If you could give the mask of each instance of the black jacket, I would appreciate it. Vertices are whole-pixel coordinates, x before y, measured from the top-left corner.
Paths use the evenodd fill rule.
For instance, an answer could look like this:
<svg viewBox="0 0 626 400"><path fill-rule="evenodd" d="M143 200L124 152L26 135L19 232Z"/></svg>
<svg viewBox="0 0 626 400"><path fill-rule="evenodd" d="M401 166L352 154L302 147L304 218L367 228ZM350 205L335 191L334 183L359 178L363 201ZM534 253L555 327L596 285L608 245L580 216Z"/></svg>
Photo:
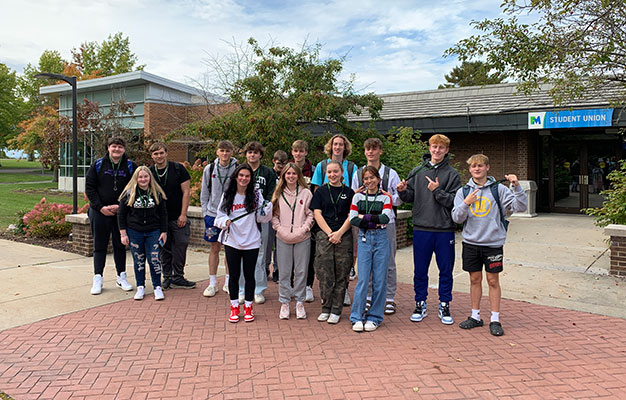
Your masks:
<svg viewBox="0 0 626 400"><path fill-rule="evenodd" d="M107 153L102 159L99 170L96 169L97 160L92 163L87 173L85 184L85 192L89 200L91 208L98 211L104 206L118 204L118 199L123 189L130 180L132 173L129 171L127 157L125 153L119 161L119 168L116 172ZM137 169L137 165L131 161L133 168L133 172Z"/></svg>
<svg viewBox="0 0 626 400"><path fill-rule="evenodd" d="M163 232L167 232L168 220L165 200L160 199L158 206L152 194L147 201L141 201L138 195L135 201L130 207L127 203L128 201L128 194L126 194L120 202L117 215L119 228L120 230L129 228L139 232L150 232L156 230Z"/></svg>
<svg viewBox="0 0 626 400"><path fill-rule="evenodd" d="M454 199L456 192L461 186L460 177L456 169L449 165L449 155L446 154L443 161L435 166L430 165L431 154L426 154L422 157L423 161L421 166L414 168L407 179L407 190L398 193L402 201L408 203L413 203L412 218L414 229L426 231L455 231L456 225L451 218L451 211L454 205ZM428 188L427 176L434 181L438 177L440 186L431 192Z"/></svg>

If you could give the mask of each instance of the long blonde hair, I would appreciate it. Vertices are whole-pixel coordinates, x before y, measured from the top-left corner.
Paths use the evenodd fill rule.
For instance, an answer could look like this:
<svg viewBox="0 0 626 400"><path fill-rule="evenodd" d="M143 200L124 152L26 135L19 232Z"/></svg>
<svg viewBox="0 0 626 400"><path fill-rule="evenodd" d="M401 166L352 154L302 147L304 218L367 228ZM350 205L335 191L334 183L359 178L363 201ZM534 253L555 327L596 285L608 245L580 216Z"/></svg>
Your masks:
<svg viewBox="0 0 626 400"><path fill-rule="evenodd" d="M296 184L304 189L308 187L301 170L296 163L290 162L283 169L281 173L280 179L273 193L271 200L273 207L273 214L276 215L279 213L279 201L282 193L287 185L286 181L284 177L286 173L289 169L293 169L297 174L298 178Z"/></svg>
<svg viewBox="0 0 626 400"><path fill-rule="evenodd" d="M154 199L157 205L159 204L160 200L166 200L167 198L164 192L160 186L156 183L153 175L149 168L145 166L139 166L132 176L130 180L121 193L118 200L121 201L124 196L128 194L128 200L127 205L130 206L135 202L137 196L138 180L138 175L142 170L148 173L150 177L150 180L148 188L148 192L158 194L161 196L153 196Z"/></svg>

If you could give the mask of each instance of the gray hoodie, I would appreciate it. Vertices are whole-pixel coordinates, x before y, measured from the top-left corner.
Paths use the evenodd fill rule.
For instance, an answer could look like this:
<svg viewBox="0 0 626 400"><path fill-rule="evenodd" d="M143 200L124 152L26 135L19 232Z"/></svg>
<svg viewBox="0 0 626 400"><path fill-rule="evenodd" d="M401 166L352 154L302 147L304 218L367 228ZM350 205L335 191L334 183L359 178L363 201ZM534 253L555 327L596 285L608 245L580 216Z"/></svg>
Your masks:
<svg viewBox="0 0 626 400"><path fill-rule="evenodd" d="M200 198L203 216L208 216L215 217L217 214L217 210L223 193L230 182L230 178L237 166L237 159L232 157L227 167L222 167L219 163L219 158L217 158L210 164L205 167L203 173ZM211 181L211 189L209 192L209 178Z"/></svg>
<svg viewBox="0 0 626 400"><path fill-rule="evenodd" d="M470 188L470 193L479 188L477 195L479 200L470 206L464 204L463 186L458 190L454 199L454 207L452 211L452 217L455 223L464 223L462 234L463 242L474 245L493 247L500 247L504 245L506 237L506 231L501 220L501 214L504 210L505 217L515 212L522 212L527 209L528 201L524 191L519 184L511 189L499 183L497 187L502 210L498 208L489 186L496 184L496 179L490 176L484 186L478 186L471 178L467 184Z"/></svg>

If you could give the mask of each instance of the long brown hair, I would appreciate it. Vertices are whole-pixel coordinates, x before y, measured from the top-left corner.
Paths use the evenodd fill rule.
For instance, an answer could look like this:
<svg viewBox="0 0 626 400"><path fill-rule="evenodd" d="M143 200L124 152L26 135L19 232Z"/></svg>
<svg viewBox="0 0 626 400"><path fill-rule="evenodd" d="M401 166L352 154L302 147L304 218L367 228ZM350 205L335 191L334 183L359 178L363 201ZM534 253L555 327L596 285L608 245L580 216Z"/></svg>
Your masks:
<svg viewBox="0 0 626 400"><path fill-rule="evenodd" d="M152 196L158 206L160 200L166 200L167 198L164 192L160 186L156 183L153 175L149 168L145 166L139 166L132 176L130 180L121 193L118 200L121 201L124 196L128 194L128 200L127 205L130 206L134 203L137 195L138 180L138 176L139 172L144 171L148 173L150 177L150 180L148 188L149 193L159 194L160 198L156 195Z"/></svg>
<svg viewBox="0 0 626 400"><path fill-rule="evenodd" d="M279 213L279 200L284 189L287 185L286 181L284 177L286 173L289 169L293 169L297 174L298 178L296 184L306 190L308 187L301 170L298 165L290 161L283 169L281 173L280 179L273 193L271 200L273 207L273 214L276 215Z"/></svg>

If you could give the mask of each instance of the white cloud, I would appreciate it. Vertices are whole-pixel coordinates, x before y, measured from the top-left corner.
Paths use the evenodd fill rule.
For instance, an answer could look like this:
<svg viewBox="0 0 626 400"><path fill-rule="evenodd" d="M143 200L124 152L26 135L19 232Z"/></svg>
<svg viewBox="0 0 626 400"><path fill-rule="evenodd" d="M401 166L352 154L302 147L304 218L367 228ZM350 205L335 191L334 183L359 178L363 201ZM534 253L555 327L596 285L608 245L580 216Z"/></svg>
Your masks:
<svg viewBox="0 0 626 400"><path fill-rule="evenodd" d="M297 48L305 42L323 44L322 55L336 57L348 54L344 69L345 74L356 73L359 87L369 85L368 90L383 93L435 88L456 61L441 59L443 51L471 32L469 20L498 16L500 0L453 1L438 5L415 0L384 2L369 0L357 1L280 1L246 2L239 0L187 0L179 1L157 0L112 0L87 3L75 0L46 0L19 2L0 0L2 19L0 26L0 61L21 72L26 63L36 64L41 53L47 49L59 50L65 59L71 58L70 50L85 41L100 41L119 31L130 37L131 47L147 71L182 82L200 78L205 70L202 60L207 54L223 54L231 49L221 40L242 42L253 36L262 44L273 38L275 44Z"/></svg>

